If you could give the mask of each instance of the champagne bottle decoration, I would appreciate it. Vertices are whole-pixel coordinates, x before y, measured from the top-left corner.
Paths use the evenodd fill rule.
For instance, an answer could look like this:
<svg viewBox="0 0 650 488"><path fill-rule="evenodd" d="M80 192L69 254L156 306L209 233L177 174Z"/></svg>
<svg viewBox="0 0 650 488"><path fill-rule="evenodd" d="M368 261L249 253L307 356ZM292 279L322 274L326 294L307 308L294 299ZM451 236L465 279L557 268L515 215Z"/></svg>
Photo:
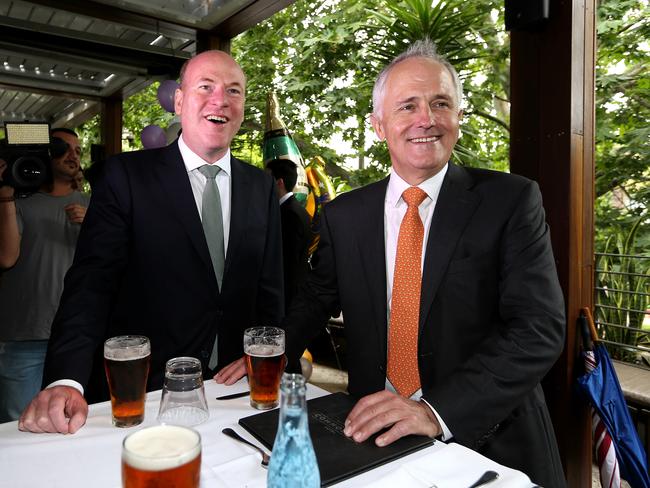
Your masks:
<svg viewBox="0 0 650 488"><path fill-rule="evenodd" d="M279 103L276 95L274 91L270 91L267 96L265 131L263 142L263 159L265 163L273 159L288 159L292 161L297 165L298 177L295 188L292 190L296 199L304 206L309 192L309 188L304 167L304 161L300 152L281 117Z"/></svg>
<svg viewBox="0 0 650 488"><path fill-rule="evenodd" d="M306 167L307 179L311 190L307 199L306 208L312 219L311 225L314 238L309 248L309 255L313 254L317 249L320 238L320 215L324 205L336 197L336 192L332 183L325 171L325 161L319 156L315 156Z"/></svg>

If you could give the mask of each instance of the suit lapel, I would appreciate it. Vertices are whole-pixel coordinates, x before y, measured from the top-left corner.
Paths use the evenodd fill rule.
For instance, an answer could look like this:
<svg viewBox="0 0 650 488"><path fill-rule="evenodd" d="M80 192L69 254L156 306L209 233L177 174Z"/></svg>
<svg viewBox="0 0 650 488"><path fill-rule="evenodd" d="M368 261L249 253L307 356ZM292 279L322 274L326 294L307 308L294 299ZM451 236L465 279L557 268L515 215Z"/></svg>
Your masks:
<svg viewBox="0 0 650 488"><path fill-rule="evenodd" d="M446 271L458 241L480 202L480 197L469 189L474 181L464 169L449 163L449 168L442 185L433 215L428 238L422 280L419 329L421 333L442 278Z"/></svg>
<svg viewBox="0 0 650 488"><path fill-rule="evenodd" d="M244 163L231 156L231 211L229 239L224 272L224 284L226 281L226 277L233 260L233 254L238 247L244 244L245 232L245 225L248 220L247 216L250 199L249 195L250 187L247 175L242 166Z"/></svg>
<svg viewBox="0 0 650 488"><path fill-rule="evenodd" d="M162 163L157 174L165 191L165 196L170 205L171 211L187 234L192 244L204 263L207 269L212 270L212 265L208 248L186 169L176 142L162 150ZM216 278L214 280L216 287Z"/></svg>
<svg viewBox="0 0 650 488"><path fill-rule="evenodd" d="M371 322L375 324L379 344L381 348L380 357L386 358L387 332L387 311L385 249L384 224L384 204L388 178L368 187L364 194L363 206L357 234L357 246L370 297L374 318Z"/></svg>

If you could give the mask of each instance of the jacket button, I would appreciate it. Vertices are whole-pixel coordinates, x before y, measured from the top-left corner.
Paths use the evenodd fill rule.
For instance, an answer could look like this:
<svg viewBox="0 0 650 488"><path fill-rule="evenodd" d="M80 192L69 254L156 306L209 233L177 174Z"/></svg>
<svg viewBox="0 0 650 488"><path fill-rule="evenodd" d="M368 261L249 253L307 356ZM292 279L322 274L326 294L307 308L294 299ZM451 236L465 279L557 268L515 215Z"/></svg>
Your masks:
<svg viewBox="0 0 650 488"><path fill-rule="evenodd" d="M206 350L202 350L201 349L200 354L203 359L208 359L210 355L210 353Z"/></svg>

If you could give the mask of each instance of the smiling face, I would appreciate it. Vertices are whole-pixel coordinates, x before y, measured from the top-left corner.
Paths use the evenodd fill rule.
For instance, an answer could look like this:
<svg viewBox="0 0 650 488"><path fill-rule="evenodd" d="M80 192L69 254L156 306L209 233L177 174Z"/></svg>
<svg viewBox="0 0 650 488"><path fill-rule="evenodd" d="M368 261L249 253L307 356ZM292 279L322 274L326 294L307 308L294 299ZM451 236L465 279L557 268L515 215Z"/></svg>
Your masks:
<svg viewBox="0 0 650 488"><path fill-rule="evenodd" d="M225 154L233 138L238 131L243 120L245 96L245 76L238 64L226 53L218 51L208 51L198 55L189 62L184 73L181 86L175 93L175 113L180 115L183 139L190 149L207 162L214 162Z"/></svg>
<svg viewBox="0 0 650 488"><path fill-rule="evenodd" d="M60 132L56 131L52 133L52 137L57 137L65 141L68 145L66 152L60 157L52 159L52 172L54 178L68 181L72 181L80 169L80 163L81 149L79 139L75 136L66 132Z"/></svg>
<svg viewBox="0 0 650 488"><path fill-rule="evenodd" d="M387 142L393 168L396 173L411 185L416 185L438 173L448 161L459 136L459 123L462 113L458 106L453 80L448 70L441 64L427 58L413 57L398 63L388 74L379 106L371 118L374 129L379 138Z"/></svg>

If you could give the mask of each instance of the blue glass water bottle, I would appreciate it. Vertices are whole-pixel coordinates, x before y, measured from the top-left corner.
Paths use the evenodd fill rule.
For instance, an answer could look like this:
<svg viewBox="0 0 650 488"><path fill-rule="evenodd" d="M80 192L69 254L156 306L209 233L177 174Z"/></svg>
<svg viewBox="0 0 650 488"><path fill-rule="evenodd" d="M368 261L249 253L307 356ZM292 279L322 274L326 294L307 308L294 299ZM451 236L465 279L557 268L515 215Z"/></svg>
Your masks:
<svg viewBox="0 0 650 488"><path fill-rule="evenodd" d="M306 393L305 378L299 374L289 374L285 373L282 378L280 389L280 406L278 430L274 442L271 459L268 468L267 487L272 488L315 488L320 487L320 475L313 446L309 432L306 401Z"/></svg>

